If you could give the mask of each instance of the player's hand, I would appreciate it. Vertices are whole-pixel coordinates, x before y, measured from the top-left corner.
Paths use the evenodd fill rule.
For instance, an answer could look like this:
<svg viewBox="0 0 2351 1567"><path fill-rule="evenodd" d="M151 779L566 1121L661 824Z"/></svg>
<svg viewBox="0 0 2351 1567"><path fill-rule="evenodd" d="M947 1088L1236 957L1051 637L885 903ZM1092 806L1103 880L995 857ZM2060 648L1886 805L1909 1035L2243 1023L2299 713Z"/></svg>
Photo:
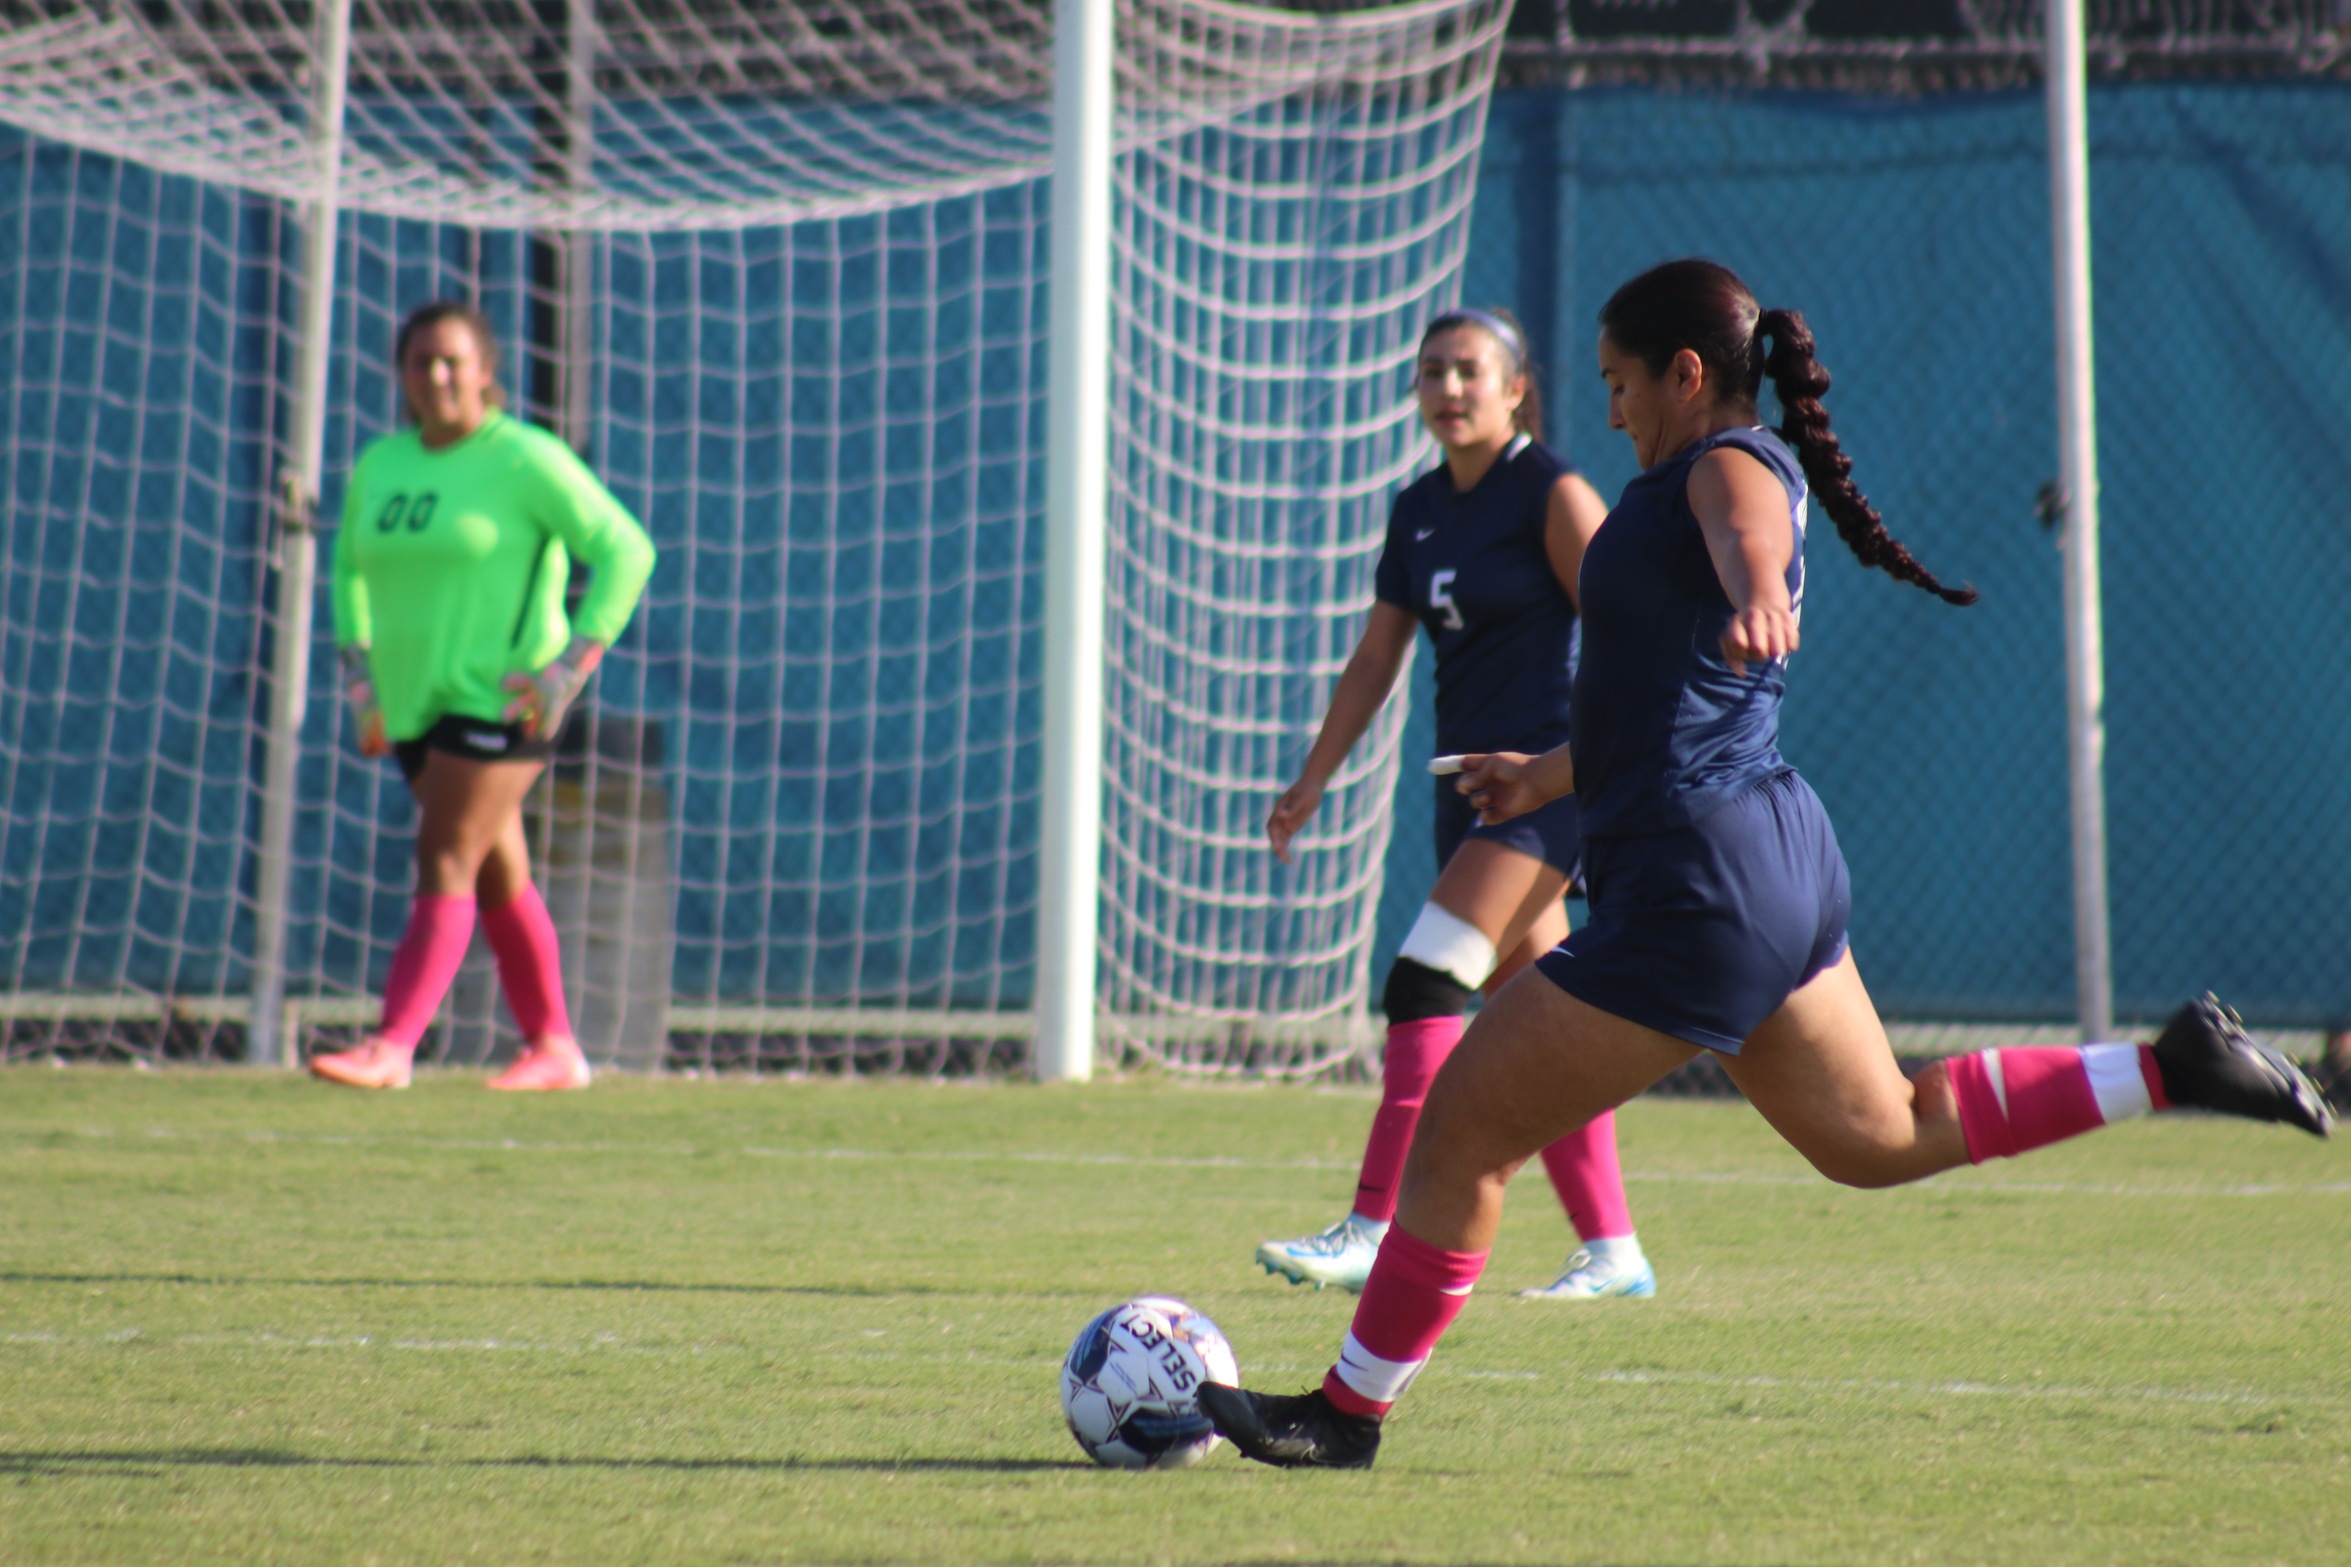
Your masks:
<svg viewBox="0 0 2351 1567"><path fill-rule="evenodd" d="M541 739L557 734L568 711L602 657L602 644L575 637L562 655L535 673L517 671L504 678L503 689L514 694L503 714L505 722L522 724L528 738Z"/></svg>
<svg viewBox="0 0 2351 1567"><path fill-rule="evenodd" d="M1721 636L1720 647L1733 675L1745 678L1748 662L1765 663L1787 657L1799 644L1799 630L1796 616L1790 607L1755 605L1737 612Z"/></svg>
<svg viewBox="0 0 2351 1567"><path fill-rule="evenodd" d="M1290 844L1317 810L1324 793L1324 784L1302 778L1295 782L1280 796L1268 818L1266 828L1269 844L1277 859L1286 864L1291 862Z"/></svg>
<svg viewBox="0 0 2351 1567"><path fill-rule="evenodd" d="M1532 776L1535 759L1525 753L1464 754L1455 787L1477 811L1483 825L1498 825L1547 804L1554 797L1543 792L1537 779Z"/></svg>
<svg viewBox="0 0 2351 1567"><path fill-rule="evenodd" d="M358 747L363 756L378 759L391 751L372 683L367 648L352 646L339 649L343 695L352 712L359 738Z"/></svg>

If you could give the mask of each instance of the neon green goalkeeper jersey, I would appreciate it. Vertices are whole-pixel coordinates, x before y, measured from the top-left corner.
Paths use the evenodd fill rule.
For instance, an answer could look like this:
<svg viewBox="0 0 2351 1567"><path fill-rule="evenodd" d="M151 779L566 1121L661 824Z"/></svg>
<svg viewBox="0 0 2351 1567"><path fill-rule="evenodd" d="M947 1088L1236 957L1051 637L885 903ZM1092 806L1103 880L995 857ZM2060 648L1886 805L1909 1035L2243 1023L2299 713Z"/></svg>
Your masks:
<svg viewBox="0 0 2351 1567"><path fill-rule="evenodd" d="M369 668L389 739L414 740L448 715L500 722L513 695L501 689L506 675L543 669L576 634L608 645L626 625L655 563L655 551L644 530L567 446L550 433L494 410L472 435L438 450L427 450L414 429L377 439L363 451L347 491L334 556L335 627L338 645L370 647ZM593 569L577 619L567 618L563 602L573 559Z"/></svg>

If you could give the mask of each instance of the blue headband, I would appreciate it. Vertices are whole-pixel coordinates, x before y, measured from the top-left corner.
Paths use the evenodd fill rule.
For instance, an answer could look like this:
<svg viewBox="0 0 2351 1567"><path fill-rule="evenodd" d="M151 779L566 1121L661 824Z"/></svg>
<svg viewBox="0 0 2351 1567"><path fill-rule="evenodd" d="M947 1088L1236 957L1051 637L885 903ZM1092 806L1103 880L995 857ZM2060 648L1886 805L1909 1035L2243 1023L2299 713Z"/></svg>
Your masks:
<svg viewBox="0 0 2351 1567"><path fill-rule="evenodd" d="M1447 326L1458 323L1475 324L1488 331L1516 360L1522 371L1528 365L1528 356L1523 338L1519 331L1499 315L1479 308L1463 306L1444 312L1430 326L1424 334L1424 338Z"/></svg>

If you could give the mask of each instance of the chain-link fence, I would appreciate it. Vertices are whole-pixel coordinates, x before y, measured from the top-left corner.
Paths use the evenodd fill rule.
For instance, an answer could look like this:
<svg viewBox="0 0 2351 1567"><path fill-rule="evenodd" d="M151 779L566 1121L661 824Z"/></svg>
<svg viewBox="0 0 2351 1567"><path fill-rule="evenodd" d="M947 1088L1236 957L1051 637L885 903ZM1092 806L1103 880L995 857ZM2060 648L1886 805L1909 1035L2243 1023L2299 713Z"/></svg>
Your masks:
<svg viewBox="0 0 2351 1567"><path fill-rule="evenodd" d="M1793 666L1784 742L1832 809L1855 876L1855 952L1883 1010L1905 1020L2057 1020L2073 1012L2060 558L2035 496L2057 472L2046 147L2039 97L2011 91L1904 100L1615 89L1505 94L1490 132L1468 298L1514 305L1548 347L1554 439L1611 496L1633 469L1591 366L1596 313L1612 287L1654 260L1708 254L1739 268L1764 302L1804 310L1837 383L1827 402L1864 489L1931 570L1982 589L1980 604L1957 611L1855 564L1826 526L1812 536L1804 648ZM2351 85L2275 83L2100 86L2091 109L2103 526L2111 897L2117 1017L2144 1021L2207 985L2270 1026L2314 1027L2351 1019L2351 677L2333 624L2351 578L2351 193ZM1397 939L1430 881L1424 799L1406 789L1387 883L1384 929Z"/></svg>

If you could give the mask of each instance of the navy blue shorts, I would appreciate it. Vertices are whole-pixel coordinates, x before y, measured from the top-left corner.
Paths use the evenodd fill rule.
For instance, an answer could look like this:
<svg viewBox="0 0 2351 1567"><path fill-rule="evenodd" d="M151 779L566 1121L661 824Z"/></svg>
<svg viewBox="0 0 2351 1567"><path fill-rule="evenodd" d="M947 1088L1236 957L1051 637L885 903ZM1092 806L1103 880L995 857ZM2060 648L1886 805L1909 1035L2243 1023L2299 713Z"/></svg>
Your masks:
<svg viewBox="0 0 2351 1567"><path fill-rule="evenodd" d="M1837 962L1846 949L1851 897L1847 870L1827 813L1809 786L1793 770L1770 777L1692 825L1664 833L1585 840L1583 870L1591 908L1588 922L1536 965L1548 979L1590 1006L1729 1056L1802 985Z"/></svg>
<svg viewBox="0 0 2351 1567"><path fill-rule="evenodd" d="M1432 779L1436 787L1433 819L1435 848L1440 869L1448 863L1462 843L1472 839L1497 843L1546 863L1574 880L1580 859L1581 843L1575 797L1571 794L1496 827L1478 822L1476 811L1456 789L1457 777L1446 775Z"/></svg>

